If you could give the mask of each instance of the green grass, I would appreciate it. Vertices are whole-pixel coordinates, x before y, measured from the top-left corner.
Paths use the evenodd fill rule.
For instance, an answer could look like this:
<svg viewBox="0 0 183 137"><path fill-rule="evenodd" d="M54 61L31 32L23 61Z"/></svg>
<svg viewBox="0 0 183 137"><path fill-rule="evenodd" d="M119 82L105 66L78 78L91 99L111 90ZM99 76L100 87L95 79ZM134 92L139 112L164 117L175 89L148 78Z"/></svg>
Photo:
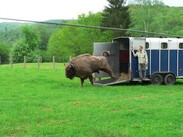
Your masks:
<svg viewBox="0 0 183 137"><path fill-rule="evenodd" d="M162 137L167 136L171 137L178 136L183 136L183 80L177 80L176 85L172 86L166 86L140 85L125 84L118 86L110 86L106 87L98 86L93 87L90 85L88 80L84 83L84 87L80 87L80 81L77 77L72 81L65 78L64 65L62 64L56 64L56 70L52 70L52 63L45 63L40 65L40 69L37 69L37 64L27 64L27 69L23 69L23 64L14 65L14 68L10 68L10 65L6 65L0 66L0 136L15 136L19 137L24 136L54 136L74 137L99 136L107 136L111 137L116 136L122 136L129 137L133 136L142 137Z"/></svg>

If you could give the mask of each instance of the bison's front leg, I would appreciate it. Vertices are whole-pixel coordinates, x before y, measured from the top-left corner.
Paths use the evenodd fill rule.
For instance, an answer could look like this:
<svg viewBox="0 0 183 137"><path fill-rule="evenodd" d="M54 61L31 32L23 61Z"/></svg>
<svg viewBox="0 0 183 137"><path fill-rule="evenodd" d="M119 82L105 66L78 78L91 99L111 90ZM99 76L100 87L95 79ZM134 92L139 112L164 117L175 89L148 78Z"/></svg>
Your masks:
<svg viewBox="0 0 183 137"><path fill-rule="evenodd" d="M81 87L83 87L84 79L81 78Z"/></svg>
<svg viewBox="0 0 183 137"><path fill-rule="evenodd" d="M91 76L93 75L89 76L89 79L92 85L93 87L94 85L93 80L94 80L93 76Z"/></svg>

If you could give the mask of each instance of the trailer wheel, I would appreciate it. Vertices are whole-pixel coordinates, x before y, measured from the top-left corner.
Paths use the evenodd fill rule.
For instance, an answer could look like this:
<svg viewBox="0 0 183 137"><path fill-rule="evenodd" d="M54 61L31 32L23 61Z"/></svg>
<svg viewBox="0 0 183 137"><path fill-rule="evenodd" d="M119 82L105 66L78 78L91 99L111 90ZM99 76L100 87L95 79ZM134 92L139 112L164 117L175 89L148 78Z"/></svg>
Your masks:
<svg viewBox="0 0 183 137"><path fill-rule="evenodd" d="M164 84L167 85L174 85L176 81L176 79L173 74L167 74L164 79Z"/></svg>
<svg viewBox="0 0 183 137"><path fill-rule="evenodd" d="M161 85L162 84L163 78L160 74L154 74L151 79L151 83L154 85Z"/></svg>

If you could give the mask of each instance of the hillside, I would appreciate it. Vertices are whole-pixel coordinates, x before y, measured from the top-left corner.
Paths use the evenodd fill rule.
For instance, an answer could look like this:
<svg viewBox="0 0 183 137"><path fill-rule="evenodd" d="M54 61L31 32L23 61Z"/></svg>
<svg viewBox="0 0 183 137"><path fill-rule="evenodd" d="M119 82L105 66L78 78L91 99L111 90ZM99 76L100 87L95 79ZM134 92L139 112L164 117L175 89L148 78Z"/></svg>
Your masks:
<svg viewBox="0 0 183 137"><path fill-rule="evenodd" d="M23 23L19 22L21 23L11 22L2 22L4 23L0 23L0 32L9 31L11 30L18 29L24 25L26 23ZM56 19L54 20L47 20L44 22L52 22L56 23L65 22L70 22L74 20L68 20ZM33 23L31 24L35 25L35 23Z"/></svg>
<svg viewBox="0 0 183 137"><path fill-rule="evenodd" d="M11 30L20 28L24 23L20 23L10 22L2 22L4 23L0 23L0 32L8 31Z"/></svg>

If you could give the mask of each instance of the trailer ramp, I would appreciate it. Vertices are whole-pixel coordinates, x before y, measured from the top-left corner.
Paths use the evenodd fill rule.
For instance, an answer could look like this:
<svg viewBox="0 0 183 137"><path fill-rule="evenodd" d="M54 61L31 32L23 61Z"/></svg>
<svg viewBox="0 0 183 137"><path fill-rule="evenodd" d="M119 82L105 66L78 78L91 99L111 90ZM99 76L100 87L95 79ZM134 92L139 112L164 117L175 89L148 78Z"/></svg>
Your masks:
<svg viewBox="0 0 183 137"><path fill-rule="evenodd" d="M119 81L119 79L117 78L110 78L108 79L107 79L96 81L93 83L96 85L106 86L115 85L122 83L130 81L128 79L126 80Z"/></svg>

